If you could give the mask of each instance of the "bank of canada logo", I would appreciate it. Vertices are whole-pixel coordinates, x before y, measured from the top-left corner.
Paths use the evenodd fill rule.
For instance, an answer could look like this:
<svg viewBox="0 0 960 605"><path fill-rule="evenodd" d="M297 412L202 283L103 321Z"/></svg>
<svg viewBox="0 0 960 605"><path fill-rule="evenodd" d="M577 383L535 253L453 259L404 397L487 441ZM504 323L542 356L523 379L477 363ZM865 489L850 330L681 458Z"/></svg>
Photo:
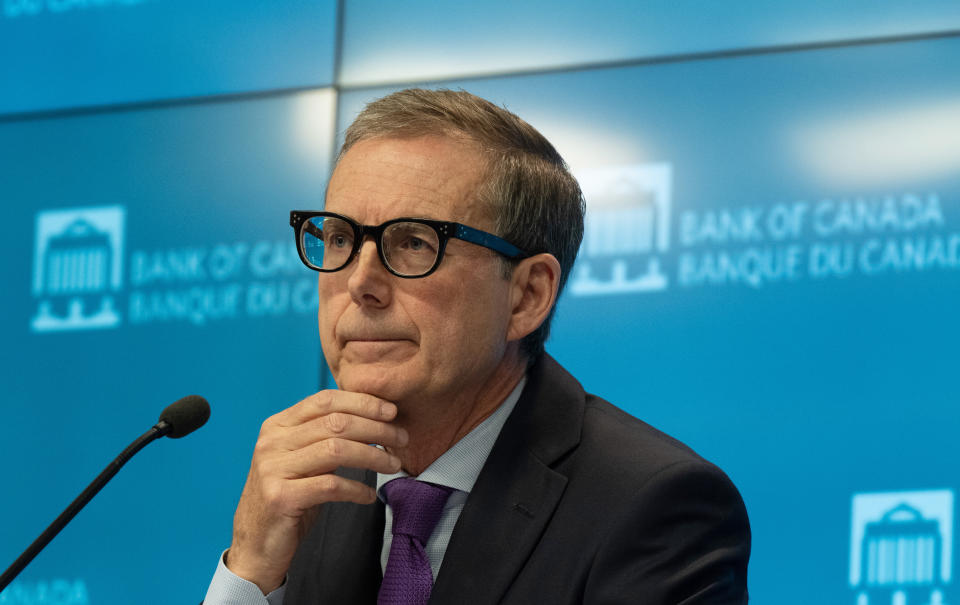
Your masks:
<svg viewBox="0 0 960 605"><path fill-rule="evenodd" d="M850 582L855 594L854 605L946 605L951 578L953 543L953 516L954 496L952 490L932 490L857 494L853 497L850 566Z"/></svg>
<svg viewBox="0 0 960 605"><path fill-rule="evenodd" d="M111 328L119 325L121 318L117 310L115 294L122 286L122 267L125 211L123 207L112 206L44 211L37 213L35 243L33 293L38 300L37 312L30 322L34 332Z"/></svg>
<svg viewBox="0 0 960 605"><path fill-rule="evenodd" d="M577 174L587 205L584 240L570 286L571 294L584 296L664 290L668 285L668 278L662 266L662 255L669 250L672 185L672 172L670 164L658 163L607 167L581 172Z"/></svg>

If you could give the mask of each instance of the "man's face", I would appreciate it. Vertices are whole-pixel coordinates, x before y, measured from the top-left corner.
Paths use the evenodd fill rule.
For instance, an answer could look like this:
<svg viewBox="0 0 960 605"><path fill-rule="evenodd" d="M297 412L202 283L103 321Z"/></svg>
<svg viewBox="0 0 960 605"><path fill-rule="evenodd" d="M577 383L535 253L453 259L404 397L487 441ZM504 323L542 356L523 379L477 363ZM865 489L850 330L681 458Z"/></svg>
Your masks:
<svg viewBox="0 0 960 605"><path fill-rule="evenodd" d="M499 261L492 251L457 239L450 239L438 270L425 278L405 279L390 274L380 262L374 241L367 239L354 261L340 272L319 275L319 329L323 351L338 386L344 390L368 393L401 404L401 411L452 398L481 389L503 357L510 311L509 282L502 277ZM363 225L377 225L399 216L457 221L490 232L493 223L474 198L481 182L482 162L479 153L470 145L447 138L432 136L412 139L375 139L359 142L342 157L329 183L325 210L350 217Z"/></svg>

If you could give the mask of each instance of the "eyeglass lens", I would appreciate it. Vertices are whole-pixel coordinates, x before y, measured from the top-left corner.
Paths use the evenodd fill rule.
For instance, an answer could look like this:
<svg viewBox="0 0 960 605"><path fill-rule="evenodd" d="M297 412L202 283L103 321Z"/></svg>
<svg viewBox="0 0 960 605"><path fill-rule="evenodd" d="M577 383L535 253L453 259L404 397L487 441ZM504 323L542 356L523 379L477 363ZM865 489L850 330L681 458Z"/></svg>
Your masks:
<svg viewBox="0 0 960 605"><path fill-rule="evenodd" d="M401 221L388 225L382 233L380 245L388 267L396 273L407 276L417 276L429 272L436 262L440 247L439 236L433 228L421 223ZM307 260L316 267L326 271L334 271L342 268L350 261L355 242L355 233L353 225L339 218L323 216L309 218L302 231L302 247Z"/></svg>

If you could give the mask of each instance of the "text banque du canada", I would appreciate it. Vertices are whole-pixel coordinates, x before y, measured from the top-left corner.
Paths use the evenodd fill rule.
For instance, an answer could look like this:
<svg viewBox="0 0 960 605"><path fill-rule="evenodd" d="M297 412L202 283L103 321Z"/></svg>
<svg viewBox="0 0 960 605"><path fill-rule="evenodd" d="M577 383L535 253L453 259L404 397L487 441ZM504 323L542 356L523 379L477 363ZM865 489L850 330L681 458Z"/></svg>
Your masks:
<svg viewBox="0 0 960 605"><path fill-rule="evenodd" d="M131 324L165 321L186 321L200 325L212 320L246 317L278 316L290 313L315 313L318 303L315 279L305 273L292 242L285 241L262 241L252 244L244 242L152 251L134 251L130 257L130 283L132 290L129 296L128 317Z"/></svg>
<svg viewBox="0 0 960 605"><path fill-rule="evenodd" d="M679 223L679 243L684 249L677 258L677 282L682 286L742 284L758 288L768 283L803 279L844 278L856 273L871 276L892 272L921 271L936 269L960 269L960 232L947 232L947 222L939 194L910 194L779 204L769 207L743 207L731 209L682 212Z"/></svg>

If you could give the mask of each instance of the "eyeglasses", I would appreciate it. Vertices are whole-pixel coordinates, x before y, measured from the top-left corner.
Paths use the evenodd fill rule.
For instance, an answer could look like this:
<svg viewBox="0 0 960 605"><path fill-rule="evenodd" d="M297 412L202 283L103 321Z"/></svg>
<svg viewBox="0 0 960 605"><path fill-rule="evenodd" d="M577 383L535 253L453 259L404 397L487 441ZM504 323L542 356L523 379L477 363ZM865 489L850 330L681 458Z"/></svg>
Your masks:
<svg viewBox="0 0 960 605"><path fill-rule="evenodd" d="M510 259L520 259L528 256L525 252L500 237L459 223L415 218L396 218L375 226L361 225L349 218L335 213L311 211L290 211L290 224L294 228L299 256L306 266L319 272L336 272L347 266L358 253L367 234L375 240L380 260L391 274L404 278L424 277L435 271L441 262L446 245L450 238L460 239L492 250Z"/></svg>

